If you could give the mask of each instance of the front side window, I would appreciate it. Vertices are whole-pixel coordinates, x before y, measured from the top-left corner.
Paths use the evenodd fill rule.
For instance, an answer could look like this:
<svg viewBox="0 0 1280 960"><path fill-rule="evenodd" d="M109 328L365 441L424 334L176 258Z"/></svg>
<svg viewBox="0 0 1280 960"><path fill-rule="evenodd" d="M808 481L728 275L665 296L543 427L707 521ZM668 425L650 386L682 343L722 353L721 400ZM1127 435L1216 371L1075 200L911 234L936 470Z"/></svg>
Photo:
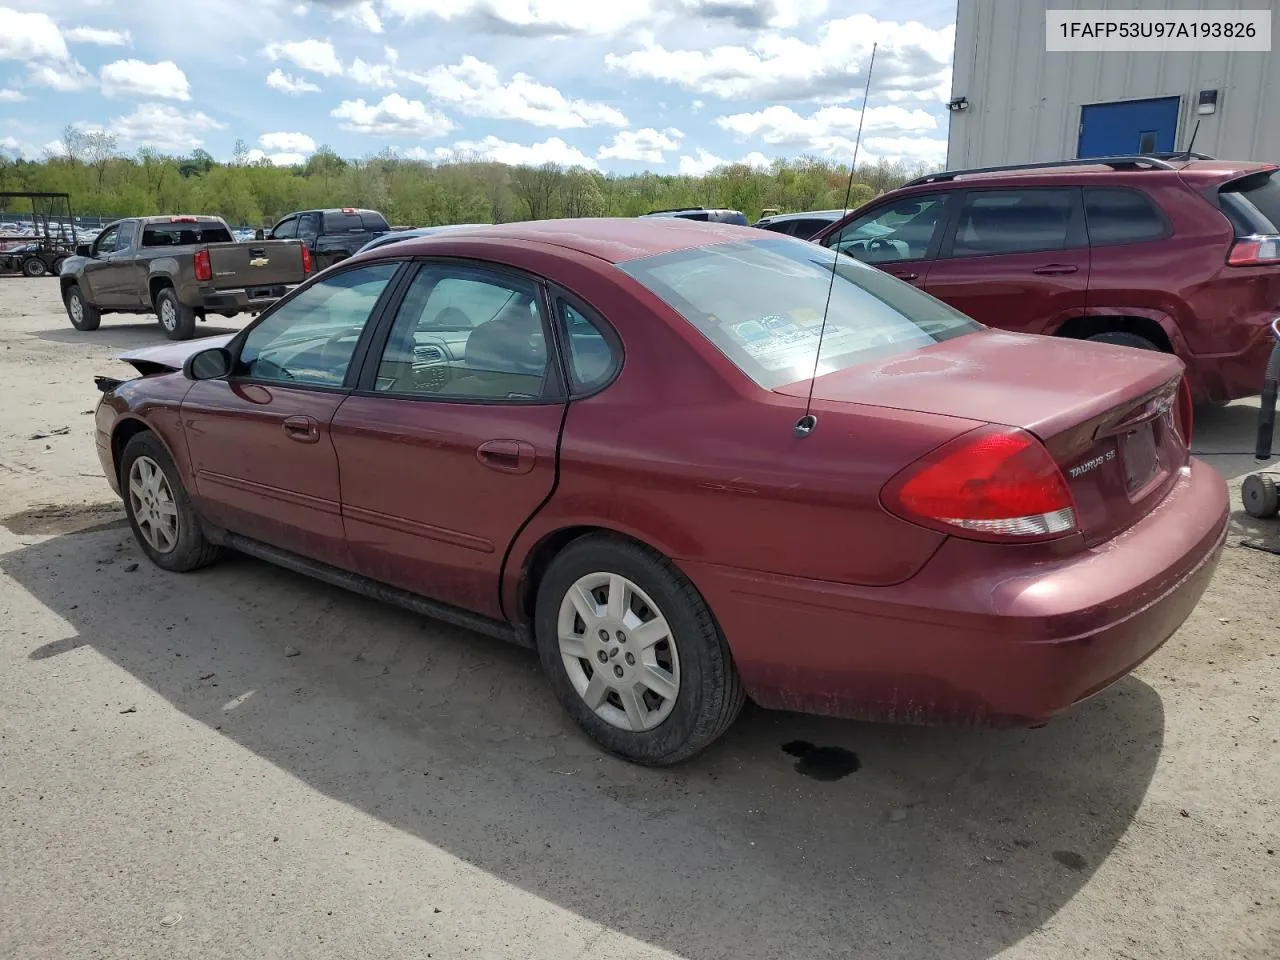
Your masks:
<svg viewBox="0 0 1280 960"><path fill-rule="evenodd" d="M94 244L94 251L97 256L116 252L119 233L119 227L115 226L105 230L99 235Z"/></svg>
<svg viewBox="0 0 1280 960"><path fill-rule="evenodd" d="M242 346L236 376L300 386L339 387L343 385L358 340L386 286L401 264L393 262L371 264L340 273L313 284L282 304L249 332Z"/></svg>
<svg viewBox="0 0 1280 960"><path fill-rule="evenodd" d="M378 392L431 399L533 401L556 395L548 376L550 355L537 285L524 279L474 268L425 266L416 274L398 310L373 386Z"/></svg>
<svg viewBox="0 0 1280 960"><path fill-rule="evenodd" d="M943 224L947 193L907 197L878 207L858 217L823 240L823 245L863 262L880 263L925 259L933 241Z"/></svg>
<svg viewBox="0 0 1280 960"><path fill-rule="evenodd" d="M298 220L295 216L284 220L276 224L271 233L271 239L293 239L297 238Z"/></svg>
<svg viewBox="0 0 1280 960"><path fill-rule="evenodd" d="M814 372L829 287L831 295L817 372L821 375L885 357L907 353L984 327L935 299L881 271L817 245L791 238L771 236L678 251L617 265L657 295L695 327L761 388L772 389L809 378Z"/></svg>
<svg viewBox="0 0 1280 960"><path fill-rule="evenodd" d="M978 256L1060 250L1070 246L1071 222L1076 200L1076 191L1072 189L1027 189L1019 190L968 191L960 212L951 253L953 257Z"/></svg>
<svg viewBox="0 0 1280 960"><path fill-rule="evenodd" d="M130 221L121 224L118 230L115 248L115 252L123 252L131 249L134 245L134 234L137 226L135 222Z"/></svg>

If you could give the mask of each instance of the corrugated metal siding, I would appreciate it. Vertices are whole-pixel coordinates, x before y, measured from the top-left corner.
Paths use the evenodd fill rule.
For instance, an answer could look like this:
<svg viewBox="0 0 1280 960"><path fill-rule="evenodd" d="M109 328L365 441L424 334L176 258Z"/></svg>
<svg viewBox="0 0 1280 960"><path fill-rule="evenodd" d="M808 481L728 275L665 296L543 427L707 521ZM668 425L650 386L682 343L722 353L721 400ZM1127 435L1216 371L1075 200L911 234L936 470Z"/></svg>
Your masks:
<svg viewBox="0 0 1280 960"><path fill-rule="evenodd" d="M1193 149L1221 159L1280 161L1280 45L1271 52L1128 53L1114 52L1050 53L1045 50L1045 9L1188 10L1273 9L1273 32L1280 32L1280 0L1127 0L958 0L952 97L967 97L970 107L950 115L948 169L1068 158L1076 156L1082 105L1169 96L1182 97L1176 144L1183 150L1198 118L1202 122ZM1195 111L1199 90L1218 89L1217 113L1197 118Z"/></svg>

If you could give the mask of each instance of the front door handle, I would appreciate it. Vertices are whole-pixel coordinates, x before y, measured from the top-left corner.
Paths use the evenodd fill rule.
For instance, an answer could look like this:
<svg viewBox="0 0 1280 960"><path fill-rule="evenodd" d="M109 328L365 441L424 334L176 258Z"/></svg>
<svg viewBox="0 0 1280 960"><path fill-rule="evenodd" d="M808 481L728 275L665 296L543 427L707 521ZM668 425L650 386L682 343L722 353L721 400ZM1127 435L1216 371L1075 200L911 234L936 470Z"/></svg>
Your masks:
<svg viewBox="0 0 1280 960"><path fill-rule="evenodd" d="M1073 274L1079 271L1077 265L1063 264L1049 264L1044 266L1033 269L1033 273L1039 275L1060 275Z"/></svg>
<svg viewBox="0 0 1280 960"><path fill-rule="evenodd" d="M524 474L532 470L536 461L536 451L532 444L524 441L503 439L486 441L477 448L476 455L479 462L492 469L507 473Z"/></svg>
<svg viewBox="0 0 1280 960"><path fill-rule="evenodd" d="M893 275L899 279L906 281L913 281L919 279L919 273L905 272L901 273L895 272L891 275Z"/></svg>
<svg viewBox="0 0 1280 960"><path fill-rule="evenodd" d="M314 443L318 441L320 433L318 421L310 416L290 416L283 421L282 426L284 433L292 440L304 443Z"/></svg>

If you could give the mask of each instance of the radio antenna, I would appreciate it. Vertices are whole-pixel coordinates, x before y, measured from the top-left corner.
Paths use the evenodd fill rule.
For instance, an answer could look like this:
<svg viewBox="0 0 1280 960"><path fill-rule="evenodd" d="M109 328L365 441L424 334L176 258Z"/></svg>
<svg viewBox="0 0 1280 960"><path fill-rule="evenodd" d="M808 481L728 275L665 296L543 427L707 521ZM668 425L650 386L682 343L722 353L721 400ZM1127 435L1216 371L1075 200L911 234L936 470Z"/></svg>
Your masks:
<svg viewBox="0 0 1280 960"><path fill-rule="evenodd" d="M829 313L840 255L838 250L833 249L832 269L819 333L812 374L806 401L805 413L795 424L794 431L797 438L808 437L816 427L817 419L812 413L812 401L821 354L821 350ZM864 92L864 96L846 188L843 209L848 210L851 196L864 121L867 108L872 75L878 42L872 46Z"/></svg>

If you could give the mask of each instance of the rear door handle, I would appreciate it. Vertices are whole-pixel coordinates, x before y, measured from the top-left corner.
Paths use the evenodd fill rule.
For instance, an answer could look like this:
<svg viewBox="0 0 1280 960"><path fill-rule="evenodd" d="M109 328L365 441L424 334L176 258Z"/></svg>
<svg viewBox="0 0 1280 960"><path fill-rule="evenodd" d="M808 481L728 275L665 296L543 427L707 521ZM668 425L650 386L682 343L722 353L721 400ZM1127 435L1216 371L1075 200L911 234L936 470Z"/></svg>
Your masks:
<svg viewBox="0 0 1280 960"><path fill-rule="evenodd" d="M283 432L292 440L305 443L316 443L319 439L319 422L313 418L308 416L292 416L285 419L282 424Z"/></svg>
<svg viewBox="0 0 1280 960"><path fill-rule="evenodd" d="M476 455L480 463L492 469L507 473L524 474L532 470L536 461L536 451L532 444L524 441L503 439L486 441L477 448Z"/></svg>
<svg viewBox="0 0 1280 960"><path fill-rule="evenodd" d="M917 273L906 272L902 273L894 272L893 275L899 279L906 281L913 281L919 279L919 274Z"/></svg>
<svg viewBox="0 0 1280 960"><path fill-rule="evenodd" d="M1033 273L1039 275L1060 275L1073 274L1077 272L1079 268L1075 265L1065 264L1050 264L1033 269Z"/></svg>

